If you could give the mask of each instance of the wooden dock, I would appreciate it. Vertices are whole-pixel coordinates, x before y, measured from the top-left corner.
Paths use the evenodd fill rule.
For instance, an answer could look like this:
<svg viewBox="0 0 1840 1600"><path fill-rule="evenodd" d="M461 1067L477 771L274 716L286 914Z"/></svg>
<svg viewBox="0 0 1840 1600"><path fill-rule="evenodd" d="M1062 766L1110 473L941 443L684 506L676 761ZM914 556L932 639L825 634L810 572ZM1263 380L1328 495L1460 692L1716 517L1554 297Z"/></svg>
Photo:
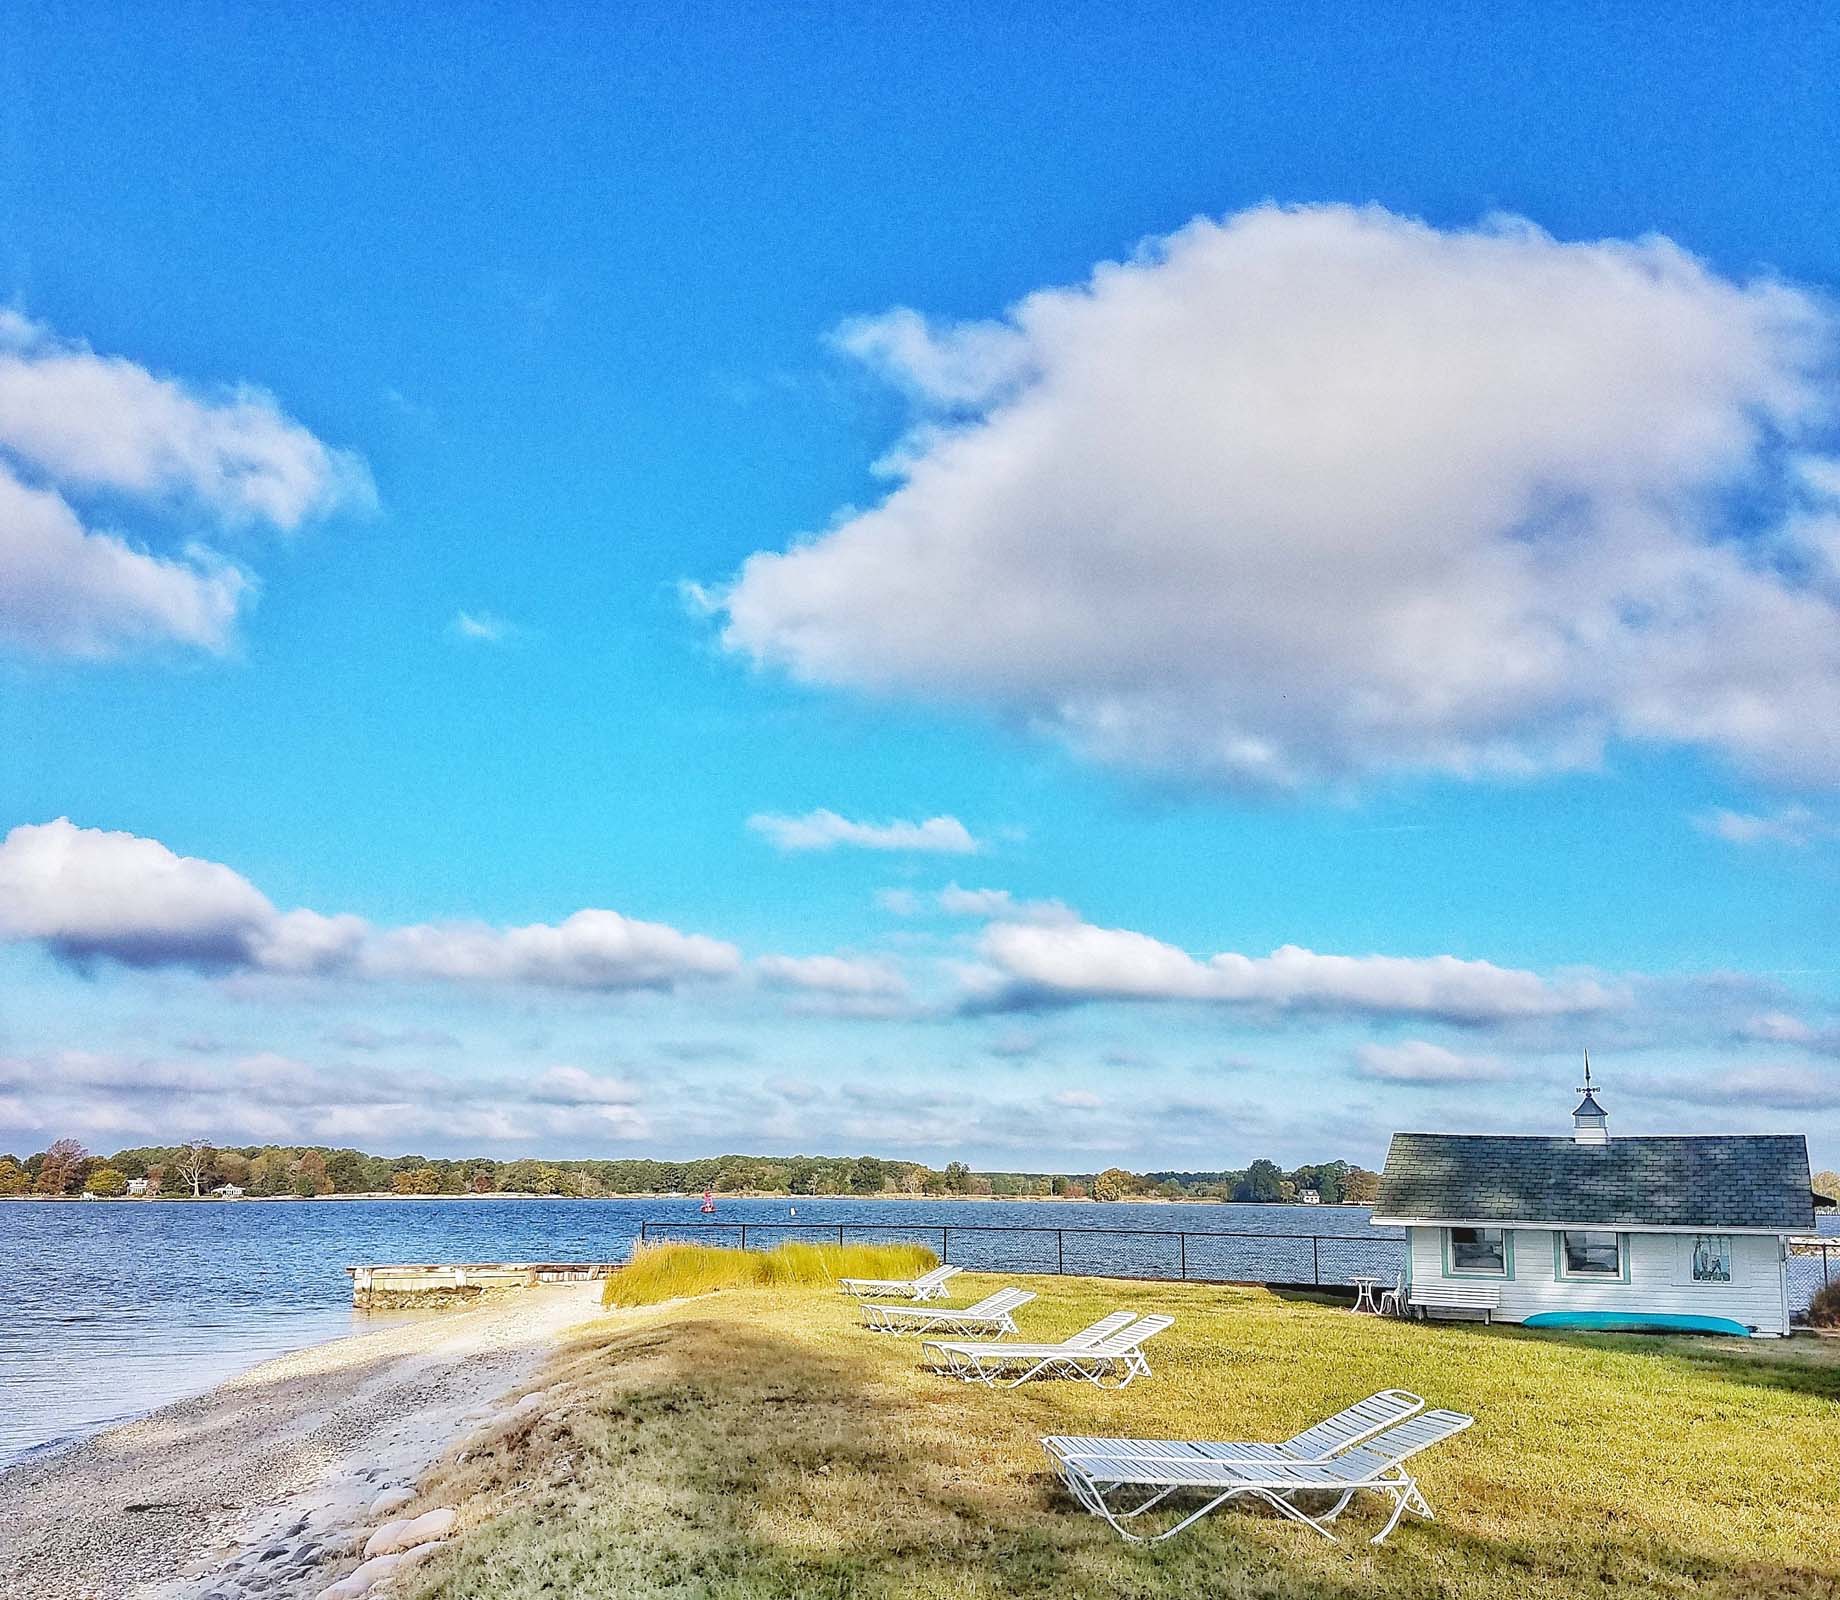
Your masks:
<svg viewBox="0 0 1840 1600"><path fill-rule="evenodd" d="M541 1283L579 1282L603 1279L619 1269L621 1263L595 1262L395 1264L354 1265L344 1268L353 1281L353 1305L359 1309L438 1307L468 1303L487 1295L526 1288Z"/></svg>

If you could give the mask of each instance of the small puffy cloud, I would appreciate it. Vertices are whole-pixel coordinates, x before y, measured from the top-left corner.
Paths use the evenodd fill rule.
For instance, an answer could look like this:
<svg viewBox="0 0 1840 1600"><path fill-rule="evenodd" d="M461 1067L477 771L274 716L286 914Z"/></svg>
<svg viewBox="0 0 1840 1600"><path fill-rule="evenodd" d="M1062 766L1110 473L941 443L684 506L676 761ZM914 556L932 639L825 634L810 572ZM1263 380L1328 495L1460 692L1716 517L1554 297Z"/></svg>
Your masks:
<svg viewBox="0 0 1840 1600"><path fill-rule="evenodd" d="M155 839L80 828L61 818L53 823L15 827L0 844L0 938L39 943L63 960L80 964L103 958L136 967L176 966L288 976L328 975L360 978L518 984L584 990L668 989L684 982L731 977L742 967L739 950L726 942L599 909L580 910L560 923L501 928L481 923L446 923L379 929L352 915L327 916L305 908L282 913L248 881L225 865L176 855Z"/></svg>
<svg viewBox="0 0 1840 1600"><path fill-rule="evenodd" d="M1739 1037L1776 1043L1805 1044L1817 1038L1816 1030L1802 1018L1786 1012L1763 1012L1751 1016L1738 1028Z"/></svg>
<svg viewBox="0 0 1840 1600"><path fill-rule="evenodd" d="M1803 848L1819 841L1840 836L1840 828L1805 805L1791 804L1766 814L1744 813L1721 808L1695 818L1695 825L1702 831L1732 844L1746 846L1773 844L1794 848Z"/></svg>
<svg viewBox="0 0 1840 1600"><path fill-rule="evenodd" d="M1097 1095L1089 1091L1081 1090L1063 1090L1050 1095L1050 1104L1058 1108L1072 1110L1095 1110L1103 1108L1105 1102Z"/></svg>
<svg viewBox="0 0 1840 1600"><path fill-rule="evenodd" d="M906 995L907 983L898 968L880 959L824 955L801 957L771 955L759 958L754 966L764 981L775 987L839 996L860 997L897 997Z"/></svg>
<svg viewBox="0 0 1840 1600"><path fill-rule="evenodd" d="M555 1066L545 1070L536 1078L529 1092L531 1099L541 1103L568 1105L633 1105L643 1096L639 1086L627 1080L596 1075L574 1066Z"/></svg>
<svg viewBox="0 0 1840 1600"><path fill-rule="evenodd" d="M937 893L937 902L941 910L950 915L997 921L1063 924L1078 922L1078 914L1060 900L1017 900L1009 890L985 888L966 889L953 882Z"/></svg>
<svg viewBox="0 0 1840 1600"><path fill-rule="evenodd" d="M1303 1011L1366 1015L1416 1015L1469 1025L1604 1010L1617 998L1593 979L1548 980L1534 973L1446 955L1423 958L1329 955L1290 945L1258 959L1229 951L1202 962L1180 949L1139 932L1076 923L1057 925L998 923L985 931L980 949L990 969L983 992L972 992L973 1009L1104 1001L1182 1001L1221 1004L1280 1012Z"/></svg>
<svg viewBox="0 0 1840 1600"><path fill-rule="evenodd" d="M241 609L254 592L254 581L232 564L199 548L171 557L154 556L114 534L89 530L66 500L52 489L26 485L0 460L0 642L33 655L98 660L144 648L174 645L220 654L230 646Z"/></svg>
<svg viewBox="0 0 1840 1600"><path fill-rule="evenodd" d="M1417 1084L1456 1084L1498 1080L1509 1075L1508 1065L1494 1056L1457 1053L1426 1040L1408 1040L1394 1045L1364 1044L1355 1051L1355 1069L1360 1076L1391 1082Z"/></svg>
<svg viewBox="0 0 1840 1600"><path fill-rule="evenodd" d="M1094 760L1223 784L1285 789L1393 774L1516 775L1591 766L1613 739L1698 747L1792 783L1840 784L1840 470L1820 446L1834 403L1835 310L1780 281L1726 279L1666 239L1564 243L1516 219L1445 231L1379 209L1326 205L1202 219L1069 287L1035 291L996 320L939 326L906 309L845 325L837 341L914 398L918 422L890 460L891 493L817 535L750 557L727 586L702 592L729 649L811 683L980 708L1045 732ZM1794 505L1786 521L1733 538L1731 490L1750 503Z"/></svg>
<svg viewBox="0 0 1840 1600"><path fill-rule="evenodd" d="M257 592L254 578L198 541L196 523L223 530L259 525L286 532L338 508L375 504L369 475L358 458L328 448L261 391L244 385L208 394L57 336L14 311L0 311L0 645L37 656L98 660L167 645L221 654L232 646L238 617ZM163 554L78 508L99 494L110 521L127 515L142 523L188 522L194 529Z"/></svg>
<svg viewBox="0 0 1840 1600"><path fill-rule="evenodd" d="M372 976L466 982L509 983L588 990L667 989L687 980L729 977L740 970L740 954L733 945L702 935L686 934L667 925L641 921L608 910L591 909L576 912L559 924L501 928L482 923L425 924L387 930L374 935L363 952L363 969Z"/></svg>
<svg viewBox="0 0 1840 1600"><path fill-rule="evenodd" d="M878 890L874 898L878 908L895 916L908 917L919 915L924 907L921 896L911 889L890 887Z"/></svg>
<svg viewBox="0 0 1840 1600"><path fill-rule="evenodd" d="M762 813L748 818L748 827L766 838L777 849L788 852L824 851L845 847L891 852L976 854L982 846L959 819L945 814L920 821L897 820L884 823L856 822L828 809L818 809L798 817Z"/></svg>
<svg viewBox="0 0 1840 1600"><path fill-rule="evenodd" d="M125 358L102 356L12 312L0 320L0 450L65 485L187 500L227 523L261 522L284 531L346 503L370 504L375 497L368 473L359 459L331 449L281 411L273 396L246 384L207 394L173 379L161 378Z"/></svg>

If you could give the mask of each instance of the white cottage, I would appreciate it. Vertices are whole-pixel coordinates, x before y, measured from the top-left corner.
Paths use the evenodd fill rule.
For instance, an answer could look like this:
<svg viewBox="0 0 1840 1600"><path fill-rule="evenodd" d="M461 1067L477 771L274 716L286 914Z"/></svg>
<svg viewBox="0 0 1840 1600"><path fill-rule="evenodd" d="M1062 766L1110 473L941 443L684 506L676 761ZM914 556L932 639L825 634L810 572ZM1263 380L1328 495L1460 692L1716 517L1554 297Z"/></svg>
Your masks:
<svg viewBox="0 0 1840 1600"><path fill-rule="evenodd" d="M1392 1137L1372 1223L1407 1229L1406 1304L1421 1315L1477 1313L1534 1326L1783 1335L1789 1331L1788 1238L1814 1231L1807 1148L1803 1136L1626 1137L1611 1139L1587 1071L1571 1138L1401 1133Z"/></svg>

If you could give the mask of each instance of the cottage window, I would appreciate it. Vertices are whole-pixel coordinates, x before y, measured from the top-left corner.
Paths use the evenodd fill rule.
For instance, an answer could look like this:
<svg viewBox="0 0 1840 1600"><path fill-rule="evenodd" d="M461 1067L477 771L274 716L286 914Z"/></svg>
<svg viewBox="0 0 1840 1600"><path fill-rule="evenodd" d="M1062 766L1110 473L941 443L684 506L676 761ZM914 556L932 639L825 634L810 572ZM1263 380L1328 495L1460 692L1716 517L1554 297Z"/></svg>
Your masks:
<svg viewBox="0 0 1840 1600"><path fill-rule="evenodd" d="M1506 1250L1504 1230L1497 1228L1450 1228L1449 1233L1449 1251L1450 1271L1457 1272L1500 1275L1506 1274Z"/></svg>
<svg viewBox="0 0 1840 1600"><path fill-rule="evenodd" d="M1621 1238L1616 1232L1606 1231L1566 1230L1562 1237L1562 1258L1564 1275L1568 1277L1620 1277L1622 1273Z"/></svg>
<svg viewBox="0 0 1840 1600"><path fill-rule="evenodd" d="M1731 1283L1731 1236L1701 1235L1695 1238L1692 1255L1692 1280L1697 1283Z"/></svg>

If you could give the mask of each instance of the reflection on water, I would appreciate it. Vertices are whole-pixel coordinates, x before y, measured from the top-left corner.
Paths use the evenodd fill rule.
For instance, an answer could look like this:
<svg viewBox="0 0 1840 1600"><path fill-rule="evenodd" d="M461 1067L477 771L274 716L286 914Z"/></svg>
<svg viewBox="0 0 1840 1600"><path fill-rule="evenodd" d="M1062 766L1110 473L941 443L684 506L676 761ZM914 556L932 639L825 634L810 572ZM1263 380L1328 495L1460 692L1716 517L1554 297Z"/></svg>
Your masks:
<svg viewBox="0 0 1840 1600"><path fill-rule="evenodd" d="M308 1203L0 1203L0 1261L5 1267L9 1299L0 1318L0 1462L65 1441L210 1386L270 1356L397 1319L353 1312L345 1265L382 1262L623 1260L643 1219L705 1222L691 1200L324 1201ZM910 1201L798 1197L798 1223L848 1224L853 1239L881 1234L939 1245L939 1228L950 1227L949 1258L966 1266L1025 1271L1087 1271L1192 1277L1335 1283L1362 1272L1389 1279L1399 1271L1402 1247L1390 1230L1373 1230L1361 1208L1329 1207ZM748 1224L750 1246L822 1234L781 1232L791 1204L784 1200L724 1200L717 1221ZM1055 1228L1108 1230L1101 1235L1055 1234ZM734 1240L733 1230L699 1237Z"/></svg>

